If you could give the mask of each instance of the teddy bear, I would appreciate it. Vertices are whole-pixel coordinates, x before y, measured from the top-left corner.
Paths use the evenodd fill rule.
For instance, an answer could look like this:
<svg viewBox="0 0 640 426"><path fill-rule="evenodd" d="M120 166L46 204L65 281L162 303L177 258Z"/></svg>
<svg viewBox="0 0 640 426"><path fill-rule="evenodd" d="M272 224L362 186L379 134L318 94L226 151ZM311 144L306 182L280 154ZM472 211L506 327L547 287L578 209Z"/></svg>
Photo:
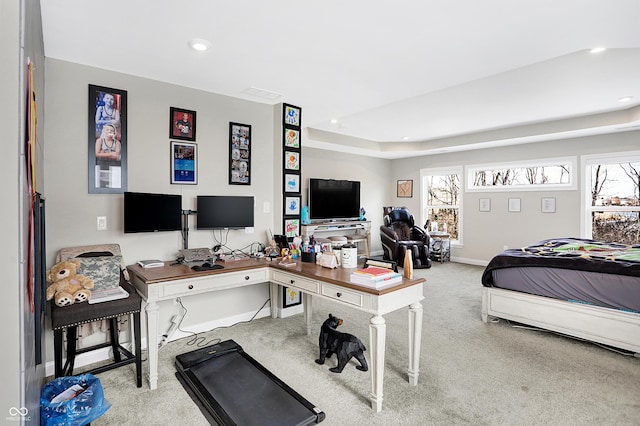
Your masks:
<svg viewBox="0 0 640 426"><path fill-rule="evenodd" d="M90 300L91 290L94 286L93 280L83 275L77 275L76 273L82 263L77 259L71 259L73 260L60 262L54 265L51 269L47 271L46 278L49 285L46 291L46 300L54 299L55 304L61 307Z"/></svg>

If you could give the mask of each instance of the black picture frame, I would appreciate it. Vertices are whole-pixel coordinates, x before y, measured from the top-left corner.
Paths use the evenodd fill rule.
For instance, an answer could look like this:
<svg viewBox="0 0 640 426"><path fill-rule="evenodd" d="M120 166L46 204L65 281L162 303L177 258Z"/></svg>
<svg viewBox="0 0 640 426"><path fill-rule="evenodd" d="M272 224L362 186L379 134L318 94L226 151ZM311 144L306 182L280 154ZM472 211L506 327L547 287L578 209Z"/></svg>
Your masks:
<svg viewBox="0 0 640 426"><path fill-rule="evenodd" d="M231 122L229 124L229 184L236 185L251 185L251 125L239 123Z"/></svg>
<svg viewBox="0 0 640 426"><path fill-rule="evenodd" d="M197 183L198 162L197 153L197 144L188 142L176 141L171 141L170 145L171 159L171 184L189 184L196 185Z"/></svg>
<svg viewBox="0 0 640 426"><path fill-rule="evenodd" d="M283 125L294 127L299 129L301 126L301 115L302 113L301 108L290 104L283 103Z"/></svg>
<svg viewBox="0 0 640 426"><path fill-rule="evenodd" d="M127 132L127 91L118 89L89 84L88 89L88 192L101 194L106 193L123 193L127 191L128 178L127 167L127 149L128 145Z"/></svg>
<svg viewBox="0 0 640 426"><path fill-rule="evenodd" d="M169 138L187 141L196 141L196 111L173 107L170 107L169 132Z"/></svg>
<svg viewBox="0 0 640 426"><path fill-rule="evenodd" d="M298 290L283 286L283 291L282 295L283 299L283 308L286 308L302 304L302 293Z"/></svg>

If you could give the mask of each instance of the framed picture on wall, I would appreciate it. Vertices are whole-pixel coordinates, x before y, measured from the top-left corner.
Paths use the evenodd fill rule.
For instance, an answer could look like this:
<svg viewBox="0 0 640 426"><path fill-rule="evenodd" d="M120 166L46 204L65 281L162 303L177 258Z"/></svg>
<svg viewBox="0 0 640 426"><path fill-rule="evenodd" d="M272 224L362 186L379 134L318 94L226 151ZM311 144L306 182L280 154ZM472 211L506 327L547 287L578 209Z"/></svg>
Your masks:
<svg viewBox="0 0 640 426"><path fill-rule="evenodd" d="M171 184L197 184L197 145L193 143L171 141Z"/></svg>
<svg viewBox="0 0 640 426"><path fill-rule="evenodd" d="M250 185L251 181L251 125L229 122L229 151L230 155L229 162L229 184L242 185Z"/></svg>
<svg viewBox="0 0 640 426"><path fill-rule="evenodd" d="M287 148L300 148L300 130L289 128L285 126L284 129L284 146Z"/></svg>
<svg viewBox="0 0 640 426"><path fill-rule="evenodd" d="M289 151L285 151L285 169L288 170L299 170L300 168L300 154L299 152Z"/></svg>
<svg viewBox="0 0 640 426"><path fill-rule="evenodd" d="M300 220L299 218L291 219L286 219L285 217L284 222L284 232L286 237L294 237L300 235Z"/></svg>
<svg viewBox="0 0 640 426"><path fill-rule="evenodd" d="M283 307L285 308L298 305L302 303L301 293L297 290L292 288L287 287L283 287Z"/></svg>
<svg viewBox="0 0 640 426"><path fill-rule="evenodd" d="M284 176L284 191L288 193L300 193L300 174L286 173Z"/></svg>
<svg viewBox="0 0 640 426"><path fill-rule="evenodd" d="M170 107L170 123L169 138L190 141L196 141L196 112L194 111L178 108Z"/></svg>
<svg viewBox="0 0 640 426"><path fill-rule="evenodd" d="M296 127L300 127L301 123L301 108L288 104L283 104L283 124L292 126Z"/></svg>
<svg viewBox="0 0 640 426"><path fill-rule="evenodd" d="M397 183L397 197L400 198L412 198L413 194L413 180L398 180Z"/></svg>
<svg viewBox="0 0 640 426"><path fill-rule="evenodd" d="M99 86L89 84L88 90L88 193L124 193L127 189L127 91Z"/></svg>
<svg viewBox="0 0 640 426"><path fill-rule="evenodd" d="M300 215L300 207L301 197L297 196L286 196L285 199L285 208L284 215Z"/></svg>

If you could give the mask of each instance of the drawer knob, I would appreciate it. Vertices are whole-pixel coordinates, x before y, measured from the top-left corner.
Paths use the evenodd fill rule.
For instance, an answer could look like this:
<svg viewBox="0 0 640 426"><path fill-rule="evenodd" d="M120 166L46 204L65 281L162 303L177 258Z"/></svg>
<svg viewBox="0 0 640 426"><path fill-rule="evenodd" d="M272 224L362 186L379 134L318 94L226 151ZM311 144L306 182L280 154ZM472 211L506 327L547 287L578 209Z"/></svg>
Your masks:
<svg viewBox="0 0 640 426"><path fill-rule="evenodd" d="M192 284L191 283L188 287L188 289L192 290L194 288Z"/></svg>
<svg viewBox="0 0 640 426"><path fill-rule="evenodd" d="M249 280L251 278L249 276L245 276L245 280Z"/></svg>
<svg viewBox="0 0 640 426"><path fill-rule="evenodd" d="M290 282L290 284L294 284L295 282L295 280L291 279Z"/></svg>
<svg viewBox="0 0 640 426"><path fill-rule="evenodd" d="M341 292L337 292L336 296L337 294L337 297L341 297L342 295L342 293Z"/></svg>

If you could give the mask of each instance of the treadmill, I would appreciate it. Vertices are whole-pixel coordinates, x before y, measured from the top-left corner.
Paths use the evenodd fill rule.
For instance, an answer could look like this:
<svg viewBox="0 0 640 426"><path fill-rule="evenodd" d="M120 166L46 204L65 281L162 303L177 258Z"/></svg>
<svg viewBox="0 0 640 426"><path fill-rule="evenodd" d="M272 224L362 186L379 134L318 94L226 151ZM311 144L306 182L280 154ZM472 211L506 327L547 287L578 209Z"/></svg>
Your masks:
<svg viewBox="0 0 640 426"><path fill-rule="evenodd" d="M211 424L251 426L268 426L309 425L322 422L326 414L307 400L274 375L244 351L241 346L231 339L217 344L176 356L176 376L185 389L200 408Z"/></svg>

